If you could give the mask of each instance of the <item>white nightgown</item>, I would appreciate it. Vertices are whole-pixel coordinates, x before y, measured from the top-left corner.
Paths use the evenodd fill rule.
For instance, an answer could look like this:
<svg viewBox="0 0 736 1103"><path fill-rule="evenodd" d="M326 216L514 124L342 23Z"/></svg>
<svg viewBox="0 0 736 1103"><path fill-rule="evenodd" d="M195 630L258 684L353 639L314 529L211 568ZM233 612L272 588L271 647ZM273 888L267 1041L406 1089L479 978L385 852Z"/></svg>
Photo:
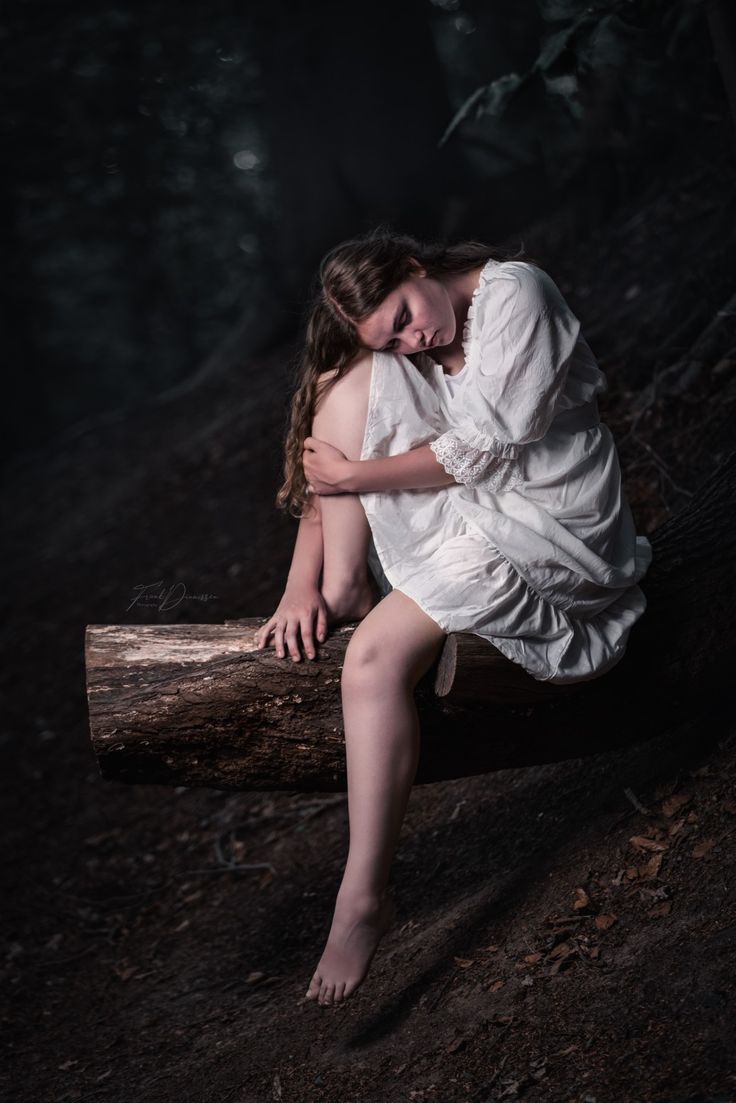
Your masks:
<svg viewBox="0 0 736 1103"><path fill-rule="evenodd" d="M597 677L622 658L631 628L647 607L639 585L652 559L650 540L637 534L622 484L617 452L611 432L598 418L596 396L607 389L606 380L558 288L544 271L526 262L489 260L483 269L463 330L464 369L449 381L441 365L422 352L413 360L393 352L373 354L369 404L361 460L394 455L428 443L445 469L461 481L448 487L360 493L372 534L368 561L385 595L394 587L408 596L446 632L471 632L484 638L539 680L565 684Z"/></svg>

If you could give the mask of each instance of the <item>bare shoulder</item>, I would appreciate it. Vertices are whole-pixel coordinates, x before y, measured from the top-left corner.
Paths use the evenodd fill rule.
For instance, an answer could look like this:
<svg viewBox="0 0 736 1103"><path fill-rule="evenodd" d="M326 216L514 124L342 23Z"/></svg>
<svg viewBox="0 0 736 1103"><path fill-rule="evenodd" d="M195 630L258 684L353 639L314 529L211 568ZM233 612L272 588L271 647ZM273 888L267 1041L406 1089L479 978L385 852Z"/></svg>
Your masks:
<svg viewBox="0 0 736 1103"><path fill-rule="evenodd" d="M320 413L324 410L333 412L350 411L368 406L372 372L373 353L362 349L349 365L340 378L336 379L338 369L330 369L320 375L320 380L325 380L316 410Z"/></svg>
<svg viewBox="0 0 736 1103"><path fill-rule="evenodd" d="M350 363L342 376L335 384L335 388L350 389L364 385L366 381L370 381L373 359L373 351L361 349ZM334 368L320 374L320 380L331 381L338 375L338 368Z"/></svg>

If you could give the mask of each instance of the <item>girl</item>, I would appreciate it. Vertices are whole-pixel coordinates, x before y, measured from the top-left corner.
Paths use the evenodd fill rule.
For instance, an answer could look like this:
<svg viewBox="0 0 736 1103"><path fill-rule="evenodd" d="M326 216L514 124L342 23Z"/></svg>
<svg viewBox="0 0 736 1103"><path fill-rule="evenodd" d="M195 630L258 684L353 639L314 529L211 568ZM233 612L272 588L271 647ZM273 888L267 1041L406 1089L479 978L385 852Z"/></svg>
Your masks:
<svg viewBox="0 0 736 1103"><path fill-rule="evenodd" d="M276 503L301 517L292 565L280 606L256 636L264 648L273 634L277 655L300 661L299 637L309 659L331 625L360 620L346 650L341 682L346 750L350 846L329 936L305 997L324 1005L342 1002L362 983L380 939L395 914L386 884L418 760L419 732L413 689L437 658L448 632L475 632L538 679L561 684L598 677L621 659L631 627L646 607L639 583L651 560L651 544L634 530L611 431L598 418L596 397L607 385L576 319L551 278L532 262L506 257L480 243L426 244L382 228L331 249L321 264L285 448L285 479Z"/></svg>

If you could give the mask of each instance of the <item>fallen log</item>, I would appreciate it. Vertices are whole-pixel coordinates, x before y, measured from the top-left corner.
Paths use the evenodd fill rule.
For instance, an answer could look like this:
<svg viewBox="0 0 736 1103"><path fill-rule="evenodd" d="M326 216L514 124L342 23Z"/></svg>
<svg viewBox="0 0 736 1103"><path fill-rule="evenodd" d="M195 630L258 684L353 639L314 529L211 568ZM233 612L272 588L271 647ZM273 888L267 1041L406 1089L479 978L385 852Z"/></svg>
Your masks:
<svg viewBox="0 0 736 1103"><path fill-rule="evenodd" d="M728 689L734 654L736 599L733 565L736 559L736 456L733 452L685 509L653 534L653 561L643 587L648 601L647 612L633 630L625 657L601 678L565 687L538 682L473 633L449 636L435 666L423 677L415 692L423 732L417 784L598 753L658 735L690 709L698 710ZM356 625L337 628L317 650L317 661L278 659L272 647L257 650L253 637L266 618L257 617L210 625L89 625L86 631L87 691L91 738L103 778L126 782L257 790L342 791L346 787L340 680L344 654Z"/></svg>

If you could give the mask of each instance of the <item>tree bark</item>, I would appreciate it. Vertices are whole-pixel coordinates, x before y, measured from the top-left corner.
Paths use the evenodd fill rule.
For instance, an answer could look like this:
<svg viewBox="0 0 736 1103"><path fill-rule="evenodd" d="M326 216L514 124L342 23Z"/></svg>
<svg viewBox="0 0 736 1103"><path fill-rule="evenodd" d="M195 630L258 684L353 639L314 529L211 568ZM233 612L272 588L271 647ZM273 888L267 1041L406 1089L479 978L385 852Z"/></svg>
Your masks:
<svg viewBox="0 0 736 1103"><path fill-rule="evenodd" d="M653 562L643 584L649 607L631 634L625 657L604 676L565 687L538 682L473 633L449 636L437 663L418 684L415 694L421 722L422 746L416 784L587 755L654 737L709 704L728 687L734 659L736 600L733 566L736 558L736 451L694 496L688 507L653 534ZM319 649L317 661L276 659L274 649L256 650L253 637L265 618L248 618L219 625L88 625L86 637L87 687L92 742L103 777L126 782L202 786L220 789L342 791L346 786L339 672L355 625L338 628Z"/></svg>

